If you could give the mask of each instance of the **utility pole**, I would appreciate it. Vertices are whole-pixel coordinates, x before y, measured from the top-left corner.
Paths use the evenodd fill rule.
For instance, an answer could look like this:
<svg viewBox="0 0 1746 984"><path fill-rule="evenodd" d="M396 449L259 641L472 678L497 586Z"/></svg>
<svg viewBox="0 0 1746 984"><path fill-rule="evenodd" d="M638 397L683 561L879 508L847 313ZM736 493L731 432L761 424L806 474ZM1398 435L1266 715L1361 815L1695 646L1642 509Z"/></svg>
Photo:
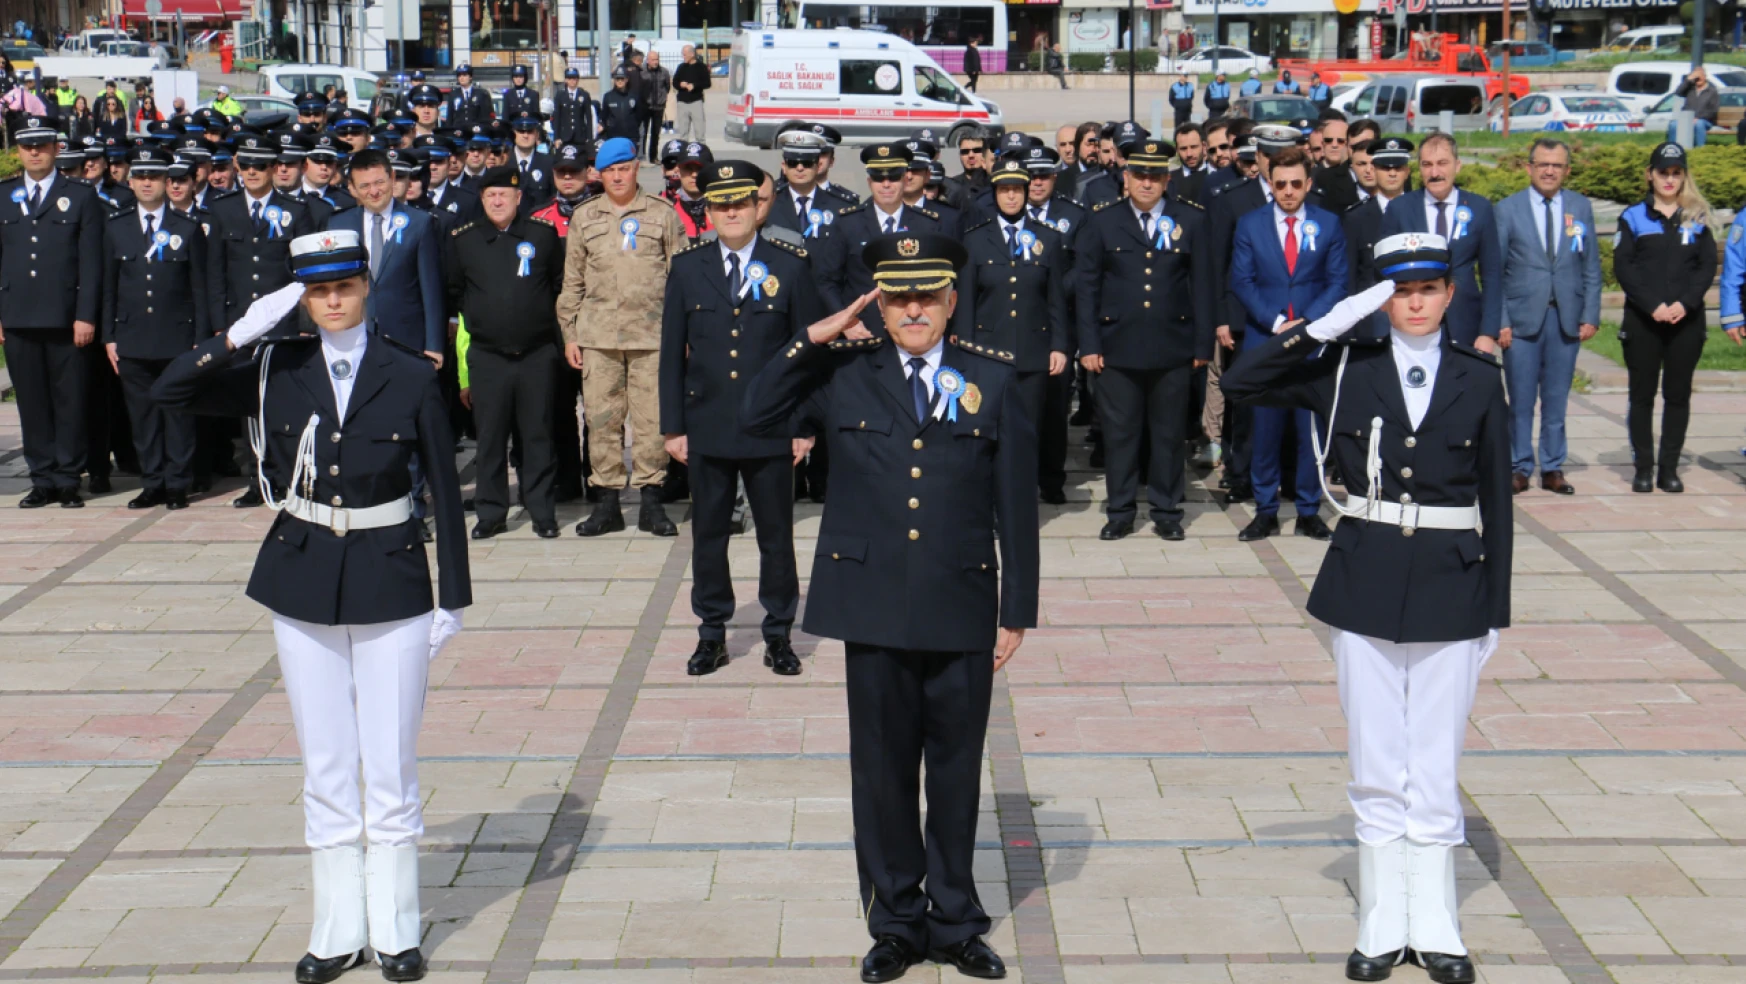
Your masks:
<svg viewBox="0 0 1746 984"><path fill-rule="evenodd" d="M1693 0L1694 12L1693 16L1692 51L1692 67L1694 71L1703 65L1704 17L1704 0Z"/></svg>
<svg viewBox="0 0 1746 984"><path fill-rule="evenodd" d="M1138 27L1136 17L1134 0L1128 0L1128 45L1129 63L1128 70L1129 92L1129 113L1127 118L1131 120L1135 119L1136 111L1136 74L1135 56Z"/></svg>
<svg viewBox="0 0 1746 984"><path fill-rule="evenodd" d="M1212 70L1215 77L1219 72L1219 55L1222 42L1222 37L1220 31L1220 9L1219 0L1213 0L1213 24L1212 53Z"/></svg>
<svg viewBox="0 0 1746 984"><path fill-rule="evenodd" d="M1501 28L1502 54L1502 89L1500 100L1502 108L1501 132L1506 138L1510 132L1511 89L1510 84L1511 0L1503 0Z"/></svg>

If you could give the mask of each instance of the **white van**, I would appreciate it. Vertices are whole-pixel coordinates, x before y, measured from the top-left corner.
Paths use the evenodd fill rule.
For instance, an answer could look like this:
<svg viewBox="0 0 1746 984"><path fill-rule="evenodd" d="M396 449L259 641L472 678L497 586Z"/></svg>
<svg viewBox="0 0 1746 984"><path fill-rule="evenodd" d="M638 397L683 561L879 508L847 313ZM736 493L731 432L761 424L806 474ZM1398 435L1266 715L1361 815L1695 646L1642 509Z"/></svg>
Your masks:
<svg viewBox="0 0 1746 984"><path fill-rule="evenodd" d="M366 71L337 65L288 63L261 67L256 90L263 94L294 101L303 92L323 93L329 84L342 88L348 93L348 105L368 110L376 96L379 86L377 76Z"/></svg>
<svg viewBox="0 0 1746 984"><path fill-rule="evenodd" d="M1622 32L1605 47L1607 51L1627 53L1647 53L1668 44L1675 44L1683 41L1686 34L1685 27L1677 25L1662 25L1658 26L1638 28Z"/></svg>
<svg viewBox="0 0 1746 984"><path fill-rule="evenodd" d="M928 127L946 135L946 146L955 146L959 138L978 128L996 136L1004 129L998 105L961 89L944 69L911 43L877 30L746 30L736 37L731 52L726 135L760 147L769 147L779 129L790 121L819 122L838 128L846 142L865 143L885 139L901 139L917 128Z"/></svg>
<svg viewBox="0 0 1746 984"><path fill-rule="evenodd" d="M1606 90L1607 94L1616 96L1639 114L1646 113L1666 95L1675 91L1691 70L1690 62L1666 61L1623 62L1610 70ZM1704 66L1712 84L1725 88L1746 87L1746 68L1720 64Z"/></svg>

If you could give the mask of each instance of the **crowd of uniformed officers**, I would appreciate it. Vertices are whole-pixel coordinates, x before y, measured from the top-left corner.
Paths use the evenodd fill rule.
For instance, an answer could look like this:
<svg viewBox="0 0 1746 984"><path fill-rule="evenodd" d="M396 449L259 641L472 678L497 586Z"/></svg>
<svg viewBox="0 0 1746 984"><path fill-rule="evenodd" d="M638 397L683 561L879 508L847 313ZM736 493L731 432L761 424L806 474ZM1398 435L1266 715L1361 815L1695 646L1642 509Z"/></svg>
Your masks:
<svg viewBox="0 0 1746 984"><path fill-rule="evenodd" d="M1445 332L1461 354L1488 360L1499 348L1498 252L1489 202L1454 189L1455 142L1434 133L1419 146L1423 190L1406 191L1412 144L1331 112L1298 125L1182 121L1166 140L1131 122L1062 128L1053 144L1020 133L930 132L862 148L866 200L830 180L840 135L824 124L793 124L778 135L779 174L683 140L662 147L663 192L642 191L638 139L569 88L555 122L512 89L500 120L468 77L449 94L415 85L403 109L382 121L302 95L297 117L255 126L206 111L159 124L133 144L81 146L34 118L16 131L24 172L0 187L0 325L19 403L32 489L20 505L79 507L82 475L102 494L114 468L138 469L143 489L127 506L182 508L219 475L252 474L238 507L278 501L290 463L236 459L237 421L185 415L157 381L198 375L193 352L267 310L239 346L314 334L310 304L263 306L289 285L362 278L367 337L433 366L446 428L384 425L376 440L421 443L422 452L383 457L417 540L462 528L439 497L454 463L427 460L433 432L477 436L474 540L507 530L512 466L533 532L558 537L555 503L588 497L583 537L625 529L621 492L636 488L641 531L677 535L663 503L689 496L699 639L687 672L706 676L728 663L727 625L736 610L727 542L750 525L758 546L764 664L779 675L803 672L790 638L801 604L792 526L797 497L825 502L804 625L846 643L858 864L873 946L862 979L890 981L923 957L950 962L974 977L1003 976L971 874L980 752L993 674L1036 622L1038 502L1064 504L1069 421L1084 424L1107 483L1105 541L1135 532L1142 490L1156 536L1182 540L1188 463L1222 467L1225 499L1256 503L1243 540L1275 534L1282 487L1293 491L1297 535L1331 538L1318 510L1330 467L1320 446L1331 407L1256 397L1256 364L1289 374L1290 326L1329 319L1346 296L1431 268L1451 298ZM372 389L346 339L338 330L323 341L335 393L367 401ZM303 500L293 518L343 536L374 504ZM297 444L294 424L263 419L248 454L322 456ZM1390 320L1368 310L1339 329L1382 346ZM332 980L352 958L323 952L299 979ZM1380 241L1426 260L1387 267L1373 254ZM1452 960L1433 979L1471 980L1445 933ZM929 809L923 838L917 768L925 759ZM1466 639L1508 623L1504 614L1462 627ZM1239 401L1223 400L1220 377L1234 370ZM1414 531L1400 511L1366 517ZM1476 527L1457 509L1450 530Z"/></svg>

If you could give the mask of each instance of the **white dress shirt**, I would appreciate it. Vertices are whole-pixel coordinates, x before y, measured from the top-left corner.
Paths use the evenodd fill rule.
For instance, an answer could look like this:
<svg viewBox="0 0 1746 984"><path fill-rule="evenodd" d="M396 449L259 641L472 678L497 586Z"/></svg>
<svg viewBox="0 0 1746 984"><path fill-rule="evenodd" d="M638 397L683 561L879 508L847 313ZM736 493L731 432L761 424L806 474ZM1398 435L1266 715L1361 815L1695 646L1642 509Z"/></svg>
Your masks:
<svg viewBox="0 0 1746 984"><path fill-rule="evenodd" d="M1534 238L1543 253L1545 248L1545 213L1547 198L1534 189L1530 189L1529 200L1531 204ZM1563 221L1562 190L1552 195L1552 227L1554 243L1563 235Z"/></svg>
<svg viewBox="0 0 1746 984"><path fill-rule="evenodd" d="M1155 239L1158 233L1158 220L1164 213L1165 199L1161 198L1150 210L1142 210L1135 206L1130 198L1130 207L1139 223L1143 235L1149 231L1148 240Z"/></svg>
<svg viewBox="0 0 1746 984"><path fill-rule="evenodd" d="M739 296L744 296L750 288L750 281L747 272L756 242L756 236L739 250L730 249L723 241L718 239L724 275L731 276L731 267L729 257L735 255L739 256L739 270L741 281Z"/></svg>
<svg viewBox="0 0 1746 984"><path fill-rule="evenodd" d="M791 210L804 217L805 213L801 209L801 199L806 199L807 209L818 208L819 189L815 187L810 192L802 193L791 185L787 189L791 197Z"/></svg>
<svg viewBox="0 0 1746 984"><path fill-rule="evenodd" d="M1010 221L1003 215L997 215L997 221L1000 228L1000 233L1002 240L1006 240L1009 230L1015 239L1018 235L1024 231L1024 218L1021 212L1021 217L1016 221Z"/></svg>
<svg viewBox="0 0 1746 984"><path fill-rule="evenodd" d="M24 179L26 199L20 203L21 211L29 212L30 198L38 196L38 188L42 189L38 198L39 204L47 201L51 192L53 183L57 176L56 172L51 171L42 181L35 181L26 174Z"/></svg>
<svg viewBox="0 0 1746 984"><path fill-rule="evenodd" d="M926 363L922 369L922 378L931 402L935 395L934 381L942 362L944 343L943 338L921 357ZM907 381L912 373L908 360L917 357L899 347L893 346Z"/></svg>
<svg viewBox="0 0 1746 984"><path fill-rule="evenodd" d="M1295 231L1300 258L1306 250L1306 238L1304 230L1304 225L1306 218L1304 210L1301 206L1296 213L1286 213L1276 202L1272 208L1275 230L1282 250L1284 249L1287 233L1286 219L1291 218L1296 220L1292 227Z"/></svg>
<svg viewBox="0 0 1746 984"><path fill-rule="evenodd" d="M342 422L346 417L349 400L367 344L367 333L364 323L341 331L321 331L322 353L328 368L337 410ZM334 365L342 360L347 364L343 379L335 372Z"/></svg>
<svg viewBox="0 0 1746 984"><path fill-rule="evenodd" d="M896 212L886 213L874 203L872 210L877 227L881 234L885 233L888 220L895 220L894 228L901 231L904 227L902 216L904 206L900 203Z"/></svg>
<svg viewBox="0 0 1746 984"><path fill-rule="evenodd" d="M138 214L138 220L143 234L147 231L146 218L150 217L152 221L150 228L153 233L162 230L167 206L161 204L155 211L147 212L142 210ZM147 245L148 252L155 246L148 238Z"/></svg>
<svg viewBox="0 0 1746 984"><path fill-rule="evenodd" d="M395 233L393 225L394 219L392 202L380 213L373 212L366 208L362 210L360 235L367 259L372 262L375 258L371 248L372 225L379 215L382 221L382 240L385 249Z"/></svg>
<svg viewBox="0 0 1746 984"><path fill-rule="evenodd" d="M244 189L243 193L245 200L245 211L253 219L256 215L256 207L259 206L259 215L260 221L266 221L265 211L270 202L272 193L270 190L264 195L258 198L254 197L250 192ZM196 198L196 205L200 204Z"/></svg>
<svg viewBox="0 0 1746 984"><path fill-rule="evenodd" d="M1447 206L1444 212L1448 238L1453 238L1459 221L1455 214L1458 207L1458 191L1452 189L1447 199L1443 200ZM1427 231L1433 234L1437 232L1438 200L1427 188L1424 198Z"/></svg>
<svg viewBox="0 0 1746 984"><path fill-rule="evenodd" d="M1441 357L1441 330L1424 336L1416 336L1391 329L1392 352L1405 402L1414 430L1418 429L1426 414L1431 401ZM1409 382L1409 375L1415 367L1424 371L1424 384L1414 388Z"/></svg>

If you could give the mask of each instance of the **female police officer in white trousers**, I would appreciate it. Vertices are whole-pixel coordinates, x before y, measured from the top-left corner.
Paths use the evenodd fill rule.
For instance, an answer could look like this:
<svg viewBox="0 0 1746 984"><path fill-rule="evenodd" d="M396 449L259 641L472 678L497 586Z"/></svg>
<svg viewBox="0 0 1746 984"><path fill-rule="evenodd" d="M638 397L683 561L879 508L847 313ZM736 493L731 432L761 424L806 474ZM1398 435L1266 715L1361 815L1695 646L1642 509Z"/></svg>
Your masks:
<svg viewBox="0 0 1746 984"><path fill-rule="evenodd" d="M1498 629L1508 626L1512 527L1508 415L1498 360L1451 339L1442 319L1453 295L1446 242L1436 235L1408 234L1386 238L1375 246L1380 285L1342 302L1324 319L1287 328L1243 356L1223 375L1223 390L1238 402L1314 409L1327 424L1348 496L1333 505L1342 516L1311 591L1308 612L1330 625L1342 706L1349 724L1350 798L1356 817L1360 867L1359 940L1346 965L1349 979L1371 981L1386 979L1396 965L1412 960L1443 984L1475 980L1459 931L1453 852L1465 839L1457 768L1481 667L1497 646ZM1388 338L1353 338L1345 333L1380 307L1393 326ZM1318 465L1328 452L1317 440Z"/></svg>
<svg viewBox="0 0 1746 984"><path fill-rule="evenodd" d="M422 978L416 844L423 831L415 756L430 659L461 628L460 610L471 602L463 520L449 424L434 368L420 356L366 331L367 260L356 233L335 231L300 237L290 247L295 283L260 300L227 332L180 356L158 380L153 394L164 405L229 416L250 415L264 498L280 509L258 554L247 594L272 611L279 659L305 764L306 839L313 853L314 922L309 951L296 968L298 982L329 982L374 953L388 981ZM411 513L409 461L415 454L432 488L440 570L438 607L434 612L421 526ZM299 302L319 332L265 344L243 355ZM361 766L366 796L357 794Z"/></svg>

